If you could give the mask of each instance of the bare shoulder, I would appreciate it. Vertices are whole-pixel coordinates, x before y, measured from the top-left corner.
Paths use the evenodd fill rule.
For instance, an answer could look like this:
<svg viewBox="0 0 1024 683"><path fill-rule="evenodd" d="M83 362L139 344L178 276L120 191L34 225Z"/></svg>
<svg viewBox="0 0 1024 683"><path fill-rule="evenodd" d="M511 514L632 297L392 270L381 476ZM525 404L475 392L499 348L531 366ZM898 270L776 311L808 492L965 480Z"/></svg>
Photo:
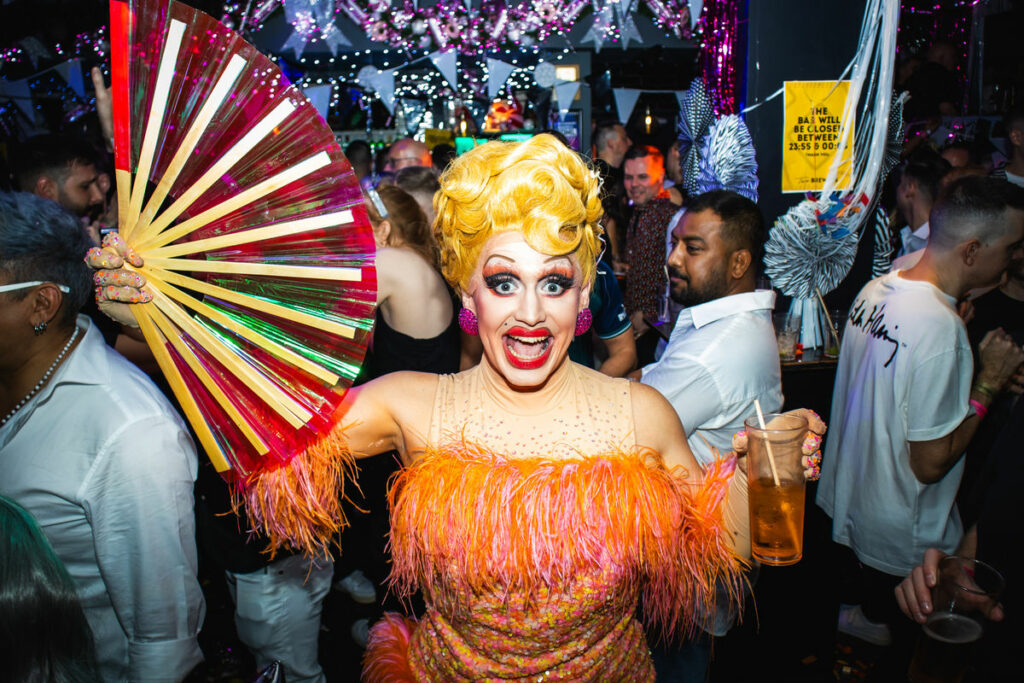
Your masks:
<svg viewBox="0 0 1024 683"><path fill-rule="evenodd" d="M375 400L384 400L395 408L407 403L420 403L424 401L432 402L438 385L439 376L431 373L408 371L387 374L375 379L359 388L361 392L371 394Z"/></svg>
<svg viewBox="0 0 1024 683"><path fill-rule="evenodd" d="M631 382L631 400L635 427L636 443L640 446L650 448L662 454L670 468L679 465L684 467L687 472L693 473L699 470L688 445L683 427L677 414L669 402L655 388L636 382Z"/></svg>
<svg viewBox="0 0 1024 683"><path fill-rule="evenodd" d="M387 273L406 274L410 271L417 272L432 270L431 266L421 256L409 249L389 247L377 249L375 260L378 269Z"/></svg>
<svg viewBox="0 0 1024 683"><path fill-rule="evenodd" d="M653 387L637 382L630 382L631 398L634 414L638 429L643 425L651 424L658 425L663 423L670 418L677 423L679 422L678 416L666 398Z"/></svg>

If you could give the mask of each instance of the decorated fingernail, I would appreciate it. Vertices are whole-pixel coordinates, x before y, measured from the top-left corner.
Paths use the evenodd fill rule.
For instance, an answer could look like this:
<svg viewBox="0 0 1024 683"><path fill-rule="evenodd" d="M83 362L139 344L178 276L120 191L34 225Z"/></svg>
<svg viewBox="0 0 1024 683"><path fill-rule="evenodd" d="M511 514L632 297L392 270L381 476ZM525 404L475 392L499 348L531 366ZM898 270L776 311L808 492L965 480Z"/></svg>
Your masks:
<svg viewBox="0 0 1024 683"><path fill-rule="evenodd" d="M822 440L822 437L813 433L808 433L805 438L804 443L804 449L811 452L818 450Z"/></svg>

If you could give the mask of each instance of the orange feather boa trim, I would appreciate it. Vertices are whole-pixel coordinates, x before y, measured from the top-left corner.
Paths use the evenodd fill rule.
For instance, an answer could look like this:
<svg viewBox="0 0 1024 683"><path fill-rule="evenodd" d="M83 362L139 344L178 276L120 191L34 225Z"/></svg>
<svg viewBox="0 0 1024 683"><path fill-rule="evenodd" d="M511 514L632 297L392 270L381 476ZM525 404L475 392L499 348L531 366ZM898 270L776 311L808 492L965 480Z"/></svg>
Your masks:
<svg viewBox="0 0 1024 683"><path fill-rule="evenodd" d="M354 485L357 466L345 440L344 429L336 427L308 448L276 468L255 472L237 484L234 499L235 506L244 505L251 524L265 534L270 542L268 550L272 558L279 549L289 547L301 550L311 556L328 556L331 539L336 539L339 532L349 525L342 503L349 500L345 493L345 480L350 479Z"/></svg>
<svg viewBox="0 0 1024 683"><path fill-rule="evenodd" d="M459 610L460 596L491 592L497 587L520 596L537 595L539 587L567 586L581 570L610 567L641 590L648 620L661 625L667 635L688 634L710 615L720 586L731 605L739 602L742 562L730 549L722 519L722 506L736 459L716 460L698 482L686 482L683 473L669 471L658 454L647 451L578 458L507 458L470 444L461 443L431 450L410 467L399 473L390 491L391 519L392 587L404 597L420 586L426 594Z"/></svg>

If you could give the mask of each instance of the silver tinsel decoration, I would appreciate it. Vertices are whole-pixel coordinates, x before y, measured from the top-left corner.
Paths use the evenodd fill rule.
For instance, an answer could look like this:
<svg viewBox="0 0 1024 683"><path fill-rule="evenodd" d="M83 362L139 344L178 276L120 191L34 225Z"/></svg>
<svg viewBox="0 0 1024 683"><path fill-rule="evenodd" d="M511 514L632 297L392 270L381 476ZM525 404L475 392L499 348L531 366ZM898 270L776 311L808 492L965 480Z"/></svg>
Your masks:
<svg viewBox="0 0 1024 683"><path fill-rule="evenodd" d="M872 278L879 277L887 273L891 268L893 255L891 228L888 217L880 205L875 212L872 272Z"/></svg>
<svg viewBox="0 0 1024 683"><path fill-rule="evenodd" d="M903 93L892 98L888 122L886 150L882 160L880 173L879 188L884 184L885 179L891 171L899 162L902 151L903 131L903 108L909 93Z"/></svg>
<svg viewBox="0 0 1024 683"><path fill-rule="evenodd" d="M757 165L753 143L748 129L742 119L736 115L727 115L716 120L710 127L700 144L697 184L696 190L698 194L713 190L722 189L736 192L756 203L758 199L758 189Z"/></svg>
<svg viewBox="0 0 1024 683"><path fill-rule="evenodd" d="M816 213L819 203L806 199L793 207L776 221L765 247L765 272L774 286L787 296L809 299L815 297L816 286L824 293L831 291L841 282L851 267L857 251L858 233L852 228L861 218L860 213L853 214L830 230L820 227Z"/></svg>
<svg viewBox="0 0 1024 683"><path fill-rule="evenodd" d="M698 78L693 80L689 88L680 100L680 121L679 125L680 161L684 188L689 195L699 194L698 185L700 143L714 119L713 106L703 79Z"/></svg>

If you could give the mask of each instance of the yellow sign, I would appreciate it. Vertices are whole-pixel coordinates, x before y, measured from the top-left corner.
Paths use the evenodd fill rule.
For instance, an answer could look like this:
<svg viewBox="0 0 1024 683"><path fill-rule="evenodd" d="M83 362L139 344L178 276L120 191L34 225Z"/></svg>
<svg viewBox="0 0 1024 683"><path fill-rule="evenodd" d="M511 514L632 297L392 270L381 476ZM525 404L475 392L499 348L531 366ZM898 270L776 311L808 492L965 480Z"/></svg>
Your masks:
<svg viewBox="0 0 1024 683"><path fill-rule="evenodd" d="M782 167L782 192L798 192L821 191L838 147L843 111L849 88L850 81L786 81L785 86L785 98ZM849 189L852 163L853 135L852 130L843 153L836 179L835 190ZM851 120L849 125L854 126L855 122Z"/></svg>
<svg viewBox="0 0 1024 683"><path fill-rule="evenodd" d="M425 143L430 150L440 144L446 144L454 146L455 142L455 137L453 132L449 130L435 129L427 129L425 132Z"/></svg>

